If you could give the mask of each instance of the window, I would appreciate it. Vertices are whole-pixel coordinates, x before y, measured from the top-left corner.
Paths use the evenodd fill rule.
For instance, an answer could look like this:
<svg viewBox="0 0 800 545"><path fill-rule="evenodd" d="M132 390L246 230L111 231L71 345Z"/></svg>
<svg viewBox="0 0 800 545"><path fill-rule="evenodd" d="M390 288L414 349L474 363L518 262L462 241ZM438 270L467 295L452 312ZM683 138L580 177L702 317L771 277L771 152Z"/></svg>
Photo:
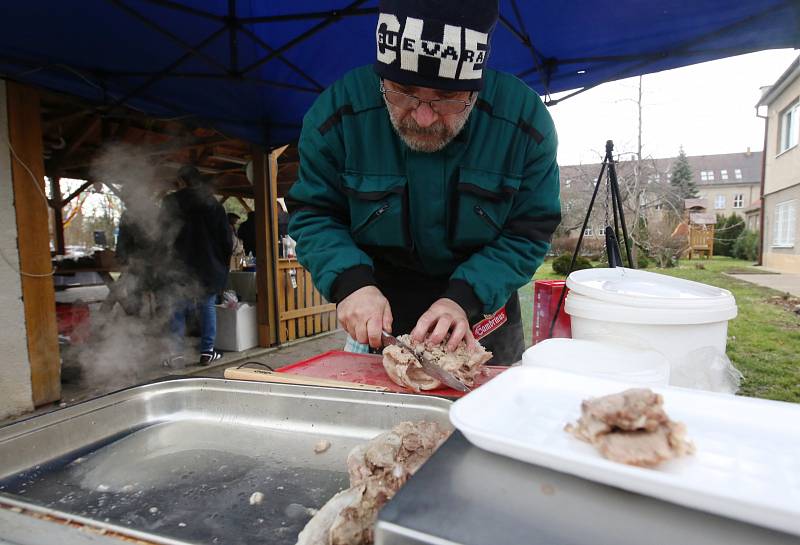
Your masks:
<svg viewBox="0 0 800 545"><path fill-rule="evenodd" d="M605 236L605 228L604 226L600 226L597 230L598 237L599 236Z"/></svg>
<svg viewBox="0 0 800 545"><path fill-rule="evenodd" d="M796 103L791 106L781 115L780 128L780 141L779 154L797 145L798 137L800 130L800 103Z"/></svg>
<svg viewBox="0 0 800 545"><path fill-rule="evenodd" d="M728 180L728 171L726 170L722 170L720 171L721 179L724 180Z"/></svg>
<svg viewBox="0 0 800 545"><path fill-rule="evenodd" d="M743 208L743 194L734 194L733 208Z"/></svg>
<svg viewBox="0 0 800 545"><path fill-rule="evenodd" d="M717 195L715 201L715 209L719 210L720 209L725 209L726 207L726 199L725 195Z"/></svg>
<svg viewBox="0 0 800 545"><path fill-rule="evenodd" d="M587 237L593 236L593 231L592 227L587 227L584 232L584 236L588 236Z"/></svg>
<svg viewBox="0 0 800 545"><path fill-rule="evenodd" d="M565 185L568 189L571 185L572 179L566 179L565 181Z"/></svg>
<svg viewBox="0 0 800 545"><path fill-rule="evenodd" d="M738 169L738 168L734 170L735 179L740 180L742 179L742 173L741 169Z"/></svg>
<svg viewBox="0 0 800 545"><path fill-rule="evenodd" d="M775 209L775 215L773 227L773 247L785 247L789 248L794 246L796 226L796 201L792 200L778 204Z"/></svg>
<svg viewBox="0 0 800 545"><path fill-rule="evenodd" d="M708 171L702 171L700 172L701 180L704 181L714 181L715 177L714 178L714 173L713 169Z"/></svg>

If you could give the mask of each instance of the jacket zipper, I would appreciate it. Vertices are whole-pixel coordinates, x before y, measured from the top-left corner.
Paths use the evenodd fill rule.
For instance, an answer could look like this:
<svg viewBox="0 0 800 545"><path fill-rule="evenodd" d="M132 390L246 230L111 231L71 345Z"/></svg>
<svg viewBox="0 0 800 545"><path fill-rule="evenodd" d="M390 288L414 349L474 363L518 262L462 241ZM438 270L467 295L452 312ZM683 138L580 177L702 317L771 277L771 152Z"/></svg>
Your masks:
<svg viewBox="0 0 800 545"><path fill-rule="evenodd" d="M475 205L474 208L475 213L483 219L486 223L499 232L502 230L500 226L478 205Z"/></svg>
<svg viewBox="0 0 800 545"><path fill-rule="evenodd" d="M371 213L371 214L365 222L355 230L352 233L352 235L356 235L362 231L383 215L390 206L388 202L381 205L378 209Z"/></svg>

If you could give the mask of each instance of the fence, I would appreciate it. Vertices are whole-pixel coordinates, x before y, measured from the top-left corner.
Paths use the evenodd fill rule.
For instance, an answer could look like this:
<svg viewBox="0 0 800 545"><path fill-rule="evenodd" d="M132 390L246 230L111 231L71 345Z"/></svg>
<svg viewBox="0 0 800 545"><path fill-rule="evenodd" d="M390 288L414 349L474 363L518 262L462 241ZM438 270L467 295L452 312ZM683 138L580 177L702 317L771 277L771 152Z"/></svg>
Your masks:
<svg viewBox="0 0 800 545"><path fill-rule="evenodd" d="M281 343L336 329L337 325L335 304L328 303L316 289L313 284L310 273L299 264L296 259L280 259L278 265L277 292L278 304L278 335Z"/></svg>

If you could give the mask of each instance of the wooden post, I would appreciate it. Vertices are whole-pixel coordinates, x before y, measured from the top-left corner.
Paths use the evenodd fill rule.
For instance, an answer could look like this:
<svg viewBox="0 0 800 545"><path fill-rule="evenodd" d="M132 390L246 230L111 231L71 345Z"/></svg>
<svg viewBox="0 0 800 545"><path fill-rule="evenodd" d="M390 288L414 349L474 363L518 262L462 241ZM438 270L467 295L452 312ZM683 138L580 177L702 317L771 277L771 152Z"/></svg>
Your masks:
<svg viewBox="0 0 800 545"><path fill-rule="evenodd" d="M272 151L268 157L268 171L269 177L268 192L268 199L271 222L270 231L273 260L273 278L272 289L273 297L272 306L275 316L274 325L275 339L279 344L283 338L277 329L282 327L280 311L283 307L278 305L278 290L289 291L285 287L287 278L279 269L280 254L278 236L278 227L277 196L278 160L281 154L290 146L286 145Z"/></svg>
<svg viewBox="0 0 800 545"><path fill-rule="evenodd" d="M57 175L51 178L52 207L54 212L54 222L55 246L56 254L61 255L65 255L65 239L63 213L63 197L60 186L60 179Z"/></svg>
<svg viewBox="0 0 800 545"><path fill-rule="evenodd" d="M256 225L256 274L257 296L257 311L259 346L267 347L277 342L277 334L275 304L275 265L277 258L274 252L274 246L271 242L275 235L272 229L272 208L270 204L270 196L267 157L263 150L253 147L253 180L255 199Z"/></svg>
<svg viewBox="0 0 800 545"><path fill-rule="evenodd" d="M18 236L19 258L27 340L34 405L38 406L60 399L60 363L55 308L55 301L51 259L49 245L48 205L44 183L43 147L39 96L37 90L12 82L7 82L7 95L9 139L14 151L12 155L12 175Z"/></svg>

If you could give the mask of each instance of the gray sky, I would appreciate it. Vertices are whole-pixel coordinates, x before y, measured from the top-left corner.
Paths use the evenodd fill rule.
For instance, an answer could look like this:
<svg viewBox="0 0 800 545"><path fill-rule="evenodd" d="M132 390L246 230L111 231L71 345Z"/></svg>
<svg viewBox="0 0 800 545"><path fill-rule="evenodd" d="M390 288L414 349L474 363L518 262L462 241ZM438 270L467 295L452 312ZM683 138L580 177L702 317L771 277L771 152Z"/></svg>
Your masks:
<svg viewBox="0 0 800 545"><path fill-rule="evenodd" d="M643 155L656 158L677 156L681 144L688 155L712 154L762 150L764 133L763 120L755 116L755 106L760 97L759 87L773 84L797 56L798 50L785 49L766 51L705 63L643 76ZM637 118L636 99L639 77L605 84L558 104L550 109L559 135L559 164L599 163L607 139L615 140L615 152L636 151Z"/></svg>

